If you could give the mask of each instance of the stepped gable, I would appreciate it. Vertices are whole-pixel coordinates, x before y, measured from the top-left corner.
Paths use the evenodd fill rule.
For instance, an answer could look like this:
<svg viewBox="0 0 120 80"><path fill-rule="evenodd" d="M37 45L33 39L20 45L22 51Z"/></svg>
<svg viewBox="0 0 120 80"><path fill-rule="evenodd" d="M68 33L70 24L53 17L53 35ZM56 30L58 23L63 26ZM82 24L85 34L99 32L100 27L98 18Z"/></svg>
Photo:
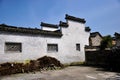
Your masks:
<svg viewBox="0 0 120 80"><path fill-rule="evenodd" d="M60 21L59 24L59 26L64 27L68 27L69 26L66 22Z"/></svg>
<svg viewBox="0 0 120 80"><path fill-rule="evenodd" d="M67 14L66 13L65 19L71 20L83 23L86 23L86 20L82 18L78 18L73 16L71 16Z"/></svg>

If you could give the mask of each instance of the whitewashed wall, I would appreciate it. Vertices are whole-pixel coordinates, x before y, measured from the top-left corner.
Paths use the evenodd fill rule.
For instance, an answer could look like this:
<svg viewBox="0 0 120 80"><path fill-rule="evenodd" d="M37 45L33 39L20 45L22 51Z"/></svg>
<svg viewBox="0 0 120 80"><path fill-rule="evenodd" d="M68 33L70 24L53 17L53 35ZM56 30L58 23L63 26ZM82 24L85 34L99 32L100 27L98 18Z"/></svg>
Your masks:
<svg viewBox="0 0 120 80"><path fill-rule="evenodd" d="M63 36L59 38L53 37L48 37L37 35L31 35L19 34L7 33L5 34L1 32L0 35L0 63L7 62L17 62L26 60L35 59L39 58L46 55L54 57L61 61L63 63L67 63L79 61L84 61L85 59L84 45L88 45L89 32L85 32L85 25L80 23L68 20L69 27L65 28L62 28L62 30ZM5 43L6 42L17 42L22 43L22 52L20 53L7 53L4 51ZM47 52L47 43L53 43L58 44L58 52L55 52L51 53ZM81 47L81 50L79 51L76 50L76 44L79 43Z"/></svg>
<svg viewBox="0 0 120 80"><path fill-rule="evenodd" d="M88 40L89 36L89 32L85 32L85 25L81 23L68 20L68 23L69 27L67 28L62 28L62 30L63 36L61 40L63 41L60 41L64 43L62 48L63 52L62 50L63 55L65 55L64 60L67 59L66 61L74 62L75 61L85 61L85 57L84 46L89 44ZM76 44L79 43L80 43L81 49L82 50L78 51L76 49Z"/></svg>
<svg viewBox="0 0 120 80"><path fill-rule="evenodd" d="M45 27L43 25L42 30L53 31L55 31L59 29L57 28Z"/></svg>

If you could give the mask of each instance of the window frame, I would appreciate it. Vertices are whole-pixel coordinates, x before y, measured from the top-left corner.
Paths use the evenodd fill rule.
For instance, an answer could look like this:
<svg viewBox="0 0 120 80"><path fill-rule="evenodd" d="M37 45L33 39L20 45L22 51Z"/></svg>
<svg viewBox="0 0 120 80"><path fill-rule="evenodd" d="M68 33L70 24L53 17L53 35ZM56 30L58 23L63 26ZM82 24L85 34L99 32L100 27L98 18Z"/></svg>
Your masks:
<svg viewBox="0 0 120 80"><path fill-rule="evenodd" d="M76 43L76 49L77 51L81 51L81 48L80 43Z"/></svg>
<svg viewBox="0 0 120 80"><path fill-rule="evenodd" d="M52 52L58 52L58 44L54 43L48 43L47 46L47 52L51 53Z"/></svg>
<svg viewBox="0 0 120 80"><path fill-rule="evenodd" d="M22 51L22 43L14 42L5 42L5 46L4 51L7 53L12 53L10 52L15 53L21 53ZM16 48L12 50L9 49L9 46L13 47L13 48L17 46L19 48Z"/></svg>

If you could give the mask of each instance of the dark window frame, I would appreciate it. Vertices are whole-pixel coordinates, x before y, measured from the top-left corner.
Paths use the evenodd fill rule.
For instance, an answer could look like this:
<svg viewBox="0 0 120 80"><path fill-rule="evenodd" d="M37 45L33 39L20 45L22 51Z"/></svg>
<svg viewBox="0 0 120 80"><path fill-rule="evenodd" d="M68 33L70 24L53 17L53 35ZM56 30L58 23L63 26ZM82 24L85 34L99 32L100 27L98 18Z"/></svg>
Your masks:
<svg viewBox="0 0 120 80"><path fill-rule="evenodd" d="M22 43L12 42L5 42L5 52L8 53L10 52L15 53L21 53L22 51Z"/></svg>
<svg viewBox="0 0 120 80"><path fill-rule="evenodd" d="M80 44L78 42L76 45L76 50L79 51L81 50Z"/></svg>
<svg viewBox="0 0 120 80"><path fill-rule="evenodd" d="M47 52L58 52L58 44L50 43L48 43L47 46Z"/></svg>

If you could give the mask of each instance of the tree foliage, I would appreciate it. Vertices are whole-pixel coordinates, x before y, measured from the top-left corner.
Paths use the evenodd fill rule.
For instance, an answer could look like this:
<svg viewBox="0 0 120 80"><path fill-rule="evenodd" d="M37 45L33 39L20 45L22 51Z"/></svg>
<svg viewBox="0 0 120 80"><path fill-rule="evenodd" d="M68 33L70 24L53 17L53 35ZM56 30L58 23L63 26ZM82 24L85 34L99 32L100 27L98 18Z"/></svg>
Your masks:
<svg viewBox="0 0 120 80"><path fill-rule="evenodd" d="M109 35L102 38L104 39L101 41L100 49L103 50L106 48L111 48L112 46L112 37Z"/></svg>

